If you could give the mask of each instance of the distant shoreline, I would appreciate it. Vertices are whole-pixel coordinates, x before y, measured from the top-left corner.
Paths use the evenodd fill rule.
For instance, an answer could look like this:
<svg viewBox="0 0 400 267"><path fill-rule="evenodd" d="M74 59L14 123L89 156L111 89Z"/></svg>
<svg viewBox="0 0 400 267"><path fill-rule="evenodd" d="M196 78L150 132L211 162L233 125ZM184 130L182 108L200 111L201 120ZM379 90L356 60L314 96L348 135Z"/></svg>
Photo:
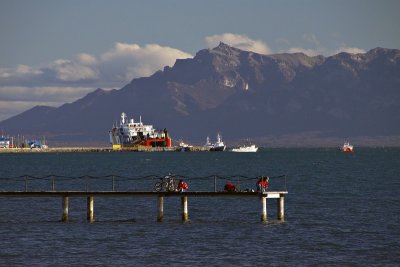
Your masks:
<svg viewBox="0 0 400 267"><path fill-rule="evenodd" d="M2 148L0 149L0 153L58 153L79 152L113 152L112 148L96 147L59 147L55 148L48 148L44 149L40 148Z"/></svg>
<svg viewBox="0 0 400 267"><path fill-rule="evenodd" d="M181 149L178 147L165 148L161 147L156 147L126 148L119 150L114 150L109 147L56 147L54 148L48 148L44 149L38 148L0 148L0 154L15 153L105 153L138 152L181 152ZM284 146L270 147L259 147L263 150L282 149L322 149L337 150L339 147L329 146ZM358 149L373 148L400 148L400 146L357 146L355 149L355 154ZM190 151L186 152L210 152L201 147L195 147ZM226 152L230 152L231 148L227 148ZM221 152L211 152L214 153L223 153Z"/></svg>
<svg viewBox="0 0 400 267"><path fill-rule="evenodd" d="M126 148L115 150L110 147L65 147L43 148L1 148L0 153L82 153L103 152L114 152L112 153L119 152L170 152L181 151L181 148L177 147L145 147L136 147ZM207 151L204 147L193 147L191 151L192 152Z"/></svg>

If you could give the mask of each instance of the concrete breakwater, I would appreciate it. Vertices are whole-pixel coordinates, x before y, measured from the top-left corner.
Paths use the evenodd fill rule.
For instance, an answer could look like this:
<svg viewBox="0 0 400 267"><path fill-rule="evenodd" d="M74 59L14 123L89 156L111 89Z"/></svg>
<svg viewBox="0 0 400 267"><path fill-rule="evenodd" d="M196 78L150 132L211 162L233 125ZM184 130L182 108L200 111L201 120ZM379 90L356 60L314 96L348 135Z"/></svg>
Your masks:
<svg viewBox="0 0 400 267"><path fill-rule="evenodd" d="M71 153L71 152L75 153L102 152L167 152L182 151L181 147L150 147L138 146L136 147L130 147L114 150L110 147L58 147L42 149L43 148L1 148L0 153ZM185 150L186 151L196 152L201 151L208 151L210 150L204 147L200 146L198 147L191 147Z"/></svg>
<svg viewBox="0 0 400 267"><path fill-rule="evenodd" d="M48 148L44 149L38 148L4 148L0 149L0 153L54 153L75 152L112 152L112 148L92 147L61 147L57 148Z"/></svg>

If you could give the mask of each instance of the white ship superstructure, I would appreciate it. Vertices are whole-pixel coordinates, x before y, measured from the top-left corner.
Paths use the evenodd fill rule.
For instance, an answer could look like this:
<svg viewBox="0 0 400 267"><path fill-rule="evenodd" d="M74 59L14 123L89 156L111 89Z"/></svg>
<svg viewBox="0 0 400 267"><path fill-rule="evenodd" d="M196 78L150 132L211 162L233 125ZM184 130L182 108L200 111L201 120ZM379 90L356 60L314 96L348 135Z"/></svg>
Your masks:
<svg viewBox="0 0 400 267"><path fill-rule="evenodd" d="M257 147L253 144L251 145L245 146L241 146L238 148L234 148L233 147L232 152L256 152L258 151L258 147Z"/></svg>
<svg viewBox="0 0 400 267"><path fill-rule="evenodd" d="M11 138L4 136L0 136L0 148L9 148L13 146L12 143Z"/></svg>

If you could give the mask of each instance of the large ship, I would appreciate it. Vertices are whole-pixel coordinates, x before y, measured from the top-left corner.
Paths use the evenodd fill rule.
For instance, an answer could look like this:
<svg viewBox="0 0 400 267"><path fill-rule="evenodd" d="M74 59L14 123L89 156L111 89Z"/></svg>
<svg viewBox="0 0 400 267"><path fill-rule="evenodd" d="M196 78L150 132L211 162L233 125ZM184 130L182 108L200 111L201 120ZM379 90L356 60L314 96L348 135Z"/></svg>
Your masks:
<svg viewBox="0 0 400 267"><path fill-rule="evenodd" d="M120 126L115 125L109 133L110 141L112 145L113 149L120 149L126 147L144 146L149 147L171 147L172 145L171 139L166 129L160 131L156 131L153 127L153 125L147 125L142 123L141 116L139 122L135 122L134 119L127 120L127 115L123 112L121 115Z"/></svg>

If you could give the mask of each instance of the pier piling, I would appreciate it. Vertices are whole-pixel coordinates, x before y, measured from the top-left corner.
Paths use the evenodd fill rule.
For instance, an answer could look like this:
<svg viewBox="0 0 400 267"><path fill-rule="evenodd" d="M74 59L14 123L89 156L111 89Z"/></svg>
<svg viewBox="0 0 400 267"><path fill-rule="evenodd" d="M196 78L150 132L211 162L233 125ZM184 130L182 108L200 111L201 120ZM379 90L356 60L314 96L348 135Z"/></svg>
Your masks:
<svg viewBox="0 0 400 267"><path fill-rule="evenodd" d="M280 196L277 200L277 219L283 221L284 221L284 194L280 194Z"/></svg>
<svg viewBox="0 0 400 267"><path fill-rule="evenodd" d="M182 220L183 222L187 222L188 220L188 205L187 196L182 196L181 198L182 214Z"/></svg>
<svg viewBox="0 0 400 267"><path fill-rule="evenodd" d="M87 199L87 221L89 222L93 222L94 220L94 200L93 196L88 196Z"/></svg>
<svg viewBox="0 0 400 267"><path fill-rule="evenodd" d="M68 213L69 197L67 196L63 196L62 201L63 212L61 221L64 222L68 222Z"/></svg>
<svg viewBox="0 0 400 267"><path fill-rule="evenodd" d="M265 193L251 192L207 192L203 191L191 192L163 192L141 191L131 192L133 191L92 191L88 192L84 191L33 191L29 192L21 191L0 191L0 198L7 197L24 197L28 198L35 197L53 197L62 198L62 213L61 222L69 223L69 197L85 197L87 200L87 222L94 222L94 197L157 197L158 206L157 221L161 223L164 219L164 197L179 197L181 200L181 217L183 222L187 222L189 220L188 209L188 197L215 197L219 198L224 197L232 198L241 197L251 197L258 198L261 203L261 222L265 223L268 221L267 212L267 198L277 199L277 219L284 222L284 196L289 192L285 191L263 192Z"/></svg>
<svg viewBox="0 0 400 267"><path fill-rule="evenodd" d="M158 222L162 222L163 221L164 213L164 197L163 195L159 195L158 198L158 211L157 220Z"/></svg>
<svg viewBox="0 0 400 267"><path fill-rule="evenodd" d="M267 222L267 197L263 197L265 196L261 197L262 212L261 213L261 221L263 222Z"/></svg>

